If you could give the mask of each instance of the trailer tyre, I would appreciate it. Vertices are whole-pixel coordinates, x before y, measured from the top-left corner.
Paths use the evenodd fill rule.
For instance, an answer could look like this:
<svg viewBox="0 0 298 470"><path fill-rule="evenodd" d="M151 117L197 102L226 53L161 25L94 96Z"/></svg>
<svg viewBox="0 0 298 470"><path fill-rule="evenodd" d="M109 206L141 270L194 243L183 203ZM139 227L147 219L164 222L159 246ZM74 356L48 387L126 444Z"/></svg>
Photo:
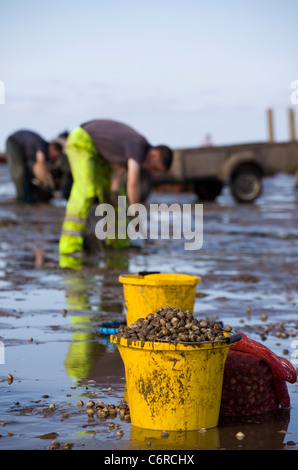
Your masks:
<svg viewBox="0 0 298 470"><path fill-rule="evenodd" d="M260 172L257 170L252 168L250 169L240 169L235 172L232 178L231 183L231 192L234 198L239 202L251 202L255 200L261 193L262 189L262 182Z"/></svg>
<svg viewBox="0 0 298 470"><path fill-rule="evenodd" d="M222 190L223 184L222 182L214 178L206 180L198 181L194 183L194 187L195 193L199 196L200 200L211 201L215 200L220 194Z"/></svg>

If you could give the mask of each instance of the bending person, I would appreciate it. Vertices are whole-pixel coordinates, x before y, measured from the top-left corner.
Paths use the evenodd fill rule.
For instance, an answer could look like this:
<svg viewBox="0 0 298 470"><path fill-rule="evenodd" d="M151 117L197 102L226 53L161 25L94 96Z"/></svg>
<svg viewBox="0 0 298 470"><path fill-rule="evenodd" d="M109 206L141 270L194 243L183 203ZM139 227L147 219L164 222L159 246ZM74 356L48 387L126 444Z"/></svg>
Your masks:
<svg viewBox="0 0 298 470"><path fill-rule="evenodd" d="M63 152L64 140L57 138L48 143L42 137L36 133L28 130L21 130L9 136L6 143L6 155L11 177L15 186L17 194L17 200L20 202L37 202L41 201L46 202L53 196L55 189L55 185L51 173L51 167L57 164L60 159Z"/></svg>
<svg viewBox="0 0 298 470"><path fill-rule="evenodd" d="M111 203L119 193L121 185L126 175L126 193L129 204L140 202L141 190L140 174L142 168L151 173L165 171L170 167L172 159L172 150L163 145L152 147L144 137L132 128L125 124L111 120L94 120L83 124L72 132L67 139L66 150L73 178L73 184L67 205L59 245L60 256L83 251L83 236L86 225L86 221L93 201L97 198L100 204L106 202ZM121 247L121 243L115 243L114 247ZM127 241L119 241L127 245Z"/></svg>

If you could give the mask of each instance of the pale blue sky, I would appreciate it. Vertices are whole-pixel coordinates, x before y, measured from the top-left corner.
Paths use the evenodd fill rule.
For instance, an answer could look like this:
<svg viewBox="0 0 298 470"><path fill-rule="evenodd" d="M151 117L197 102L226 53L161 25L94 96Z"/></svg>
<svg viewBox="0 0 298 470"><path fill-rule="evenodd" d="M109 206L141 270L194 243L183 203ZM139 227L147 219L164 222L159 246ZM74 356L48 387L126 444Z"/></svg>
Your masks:
<svg viewBox="0 0 298 470"><path fill-rule="evenodd" d="M1 27L0 32L0 48L1 58L0 79L5 83L5 104L0 106L0 151L4 149L5 138L12 132L21 128L32 129L49 139L65 129L70 130L85 121L95 118L109 118L126 122L145 135L152 144L166 143L175 148L200 145L206 133L211 133L214 143L220 144L267 140L266 108L271 107L274 111L276 140L288 140L287 108L293 106L298 122L298 105L292 105L290 83L298 78L298 2L294 0L209 1L193 0L152 0L148 1L122 0L49 1L45 2L30 0L9 0L0 2Z"/></svg>

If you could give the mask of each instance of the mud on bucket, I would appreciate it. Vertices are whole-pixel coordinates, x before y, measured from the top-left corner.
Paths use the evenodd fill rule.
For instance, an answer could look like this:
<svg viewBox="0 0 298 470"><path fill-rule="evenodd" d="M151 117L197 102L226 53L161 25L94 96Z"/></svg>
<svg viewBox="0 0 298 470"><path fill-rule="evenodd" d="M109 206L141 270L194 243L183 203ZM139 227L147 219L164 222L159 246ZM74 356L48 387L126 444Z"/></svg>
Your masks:
<svg viewBox="0 0 298 470"><path fill-rule="evenodd" d="M123 284L126 312L126 319L127 325L133 323L138 319L143 317L161 307L168 305L179 305L180 309L193 311L196 293L196 285L201 282L201 278L197 276L185 274L179 274L155 273L153 274L141 275L129 274L120 276L119 281Z"/></svg>
<svg viewBox="0 0 298 470"><path fill-rule="evenodd" d="M234 335L224 341L188 344L163 342L149 342L133 341L111 335L110 340L117 345L125 367L128 403L130 410L131 421L133 425L142 428L171 431L184 430L195 430L217 426L219 417L224 369L226 358Z"/></svg>

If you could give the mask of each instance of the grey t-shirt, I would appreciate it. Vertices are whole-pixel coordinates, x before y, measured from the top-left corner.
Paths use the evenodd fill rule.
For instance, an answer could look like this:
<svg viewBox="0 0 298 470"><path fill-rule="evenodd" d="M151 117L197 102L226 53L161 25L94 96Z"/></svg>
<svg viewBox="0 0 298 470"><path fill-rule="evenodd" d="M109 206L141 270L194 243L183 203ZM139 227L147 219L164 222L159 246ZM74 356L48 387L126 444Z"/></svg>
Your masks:
<svg viewBox="0 0 298 470"><path fill-rule="evenodd" d="M10 138L13 142L17 143L22 153L24 159L30 167L36 160L36 151L42 151L47 159L48 143L42 137L35 133L31 131L25 130L20 130L11 135Z"/></svg>
<svg viewBox="0 0 298 470"><path fill-rule="evenodd" d="M95 147L102 156L113 165L126 166L128 158L132 158L141 163L151 146L145 138L132 128L125 124L111 120L103 120L99 119L87 122L81 125L81 126L90 136Z"/></svg>

